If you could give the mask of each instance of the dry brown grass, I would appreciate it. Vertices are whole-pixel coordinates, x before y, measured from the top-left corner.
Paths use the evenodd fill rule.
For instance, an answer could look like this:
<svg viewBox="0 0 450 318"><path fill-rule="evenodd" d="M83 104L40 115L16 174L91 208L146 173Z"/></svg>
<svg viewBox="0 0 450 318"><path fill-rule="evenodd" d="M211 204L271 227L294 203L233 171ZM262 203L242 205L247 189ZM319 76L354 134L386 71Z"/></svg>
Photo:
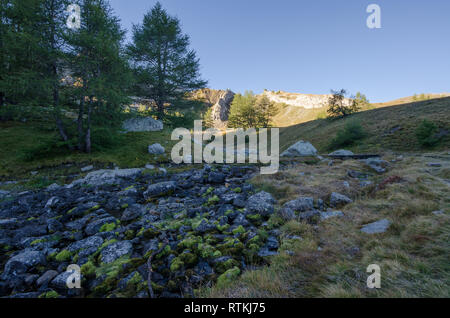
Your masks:
<svg viewBox="0 0 450 318"><path fill-rule="evenodd" d="M399 176L403 181L387 184L383 190L378 190L374 187L364 192L353 183L348 194L356 200L342 209L344 218L334 218L321 222L316 226L291 220L282 226L280 254L272 258L269 266L245 272L236 283L224 289L208 289L204 296L223 297L427 297L450 297L450 206L449 185L442 179L450 165L450 155L439 154L438 159L425 156L405 156L404 160L393 163L385 175L373 177L373 181L378 184L390 176ZM282 171L270 182L270 178L263 176L256 177L253 183L267 187L269 183L275 190L288 184L290 190L289 199L299 195L312 195L316 197L327 197L331 191L343 192L339 185L346 178L347 169L363 170L358 161L337 162L332 168L320 164L312 166L302 165ZM359 231L363 225L386 217L393 223L384 234L369 235ZM381 289L370 289L366 287L367 274L366 269L369 264L378 264L381 269ZM442 167L432 169L425 164L430 161L442 163ZM287 240L286 235L300 235L304 240ZM435 215L431 211L443 210L445 215ZM286 250L294 251L293 257L286 254ZM387 154L385 158L391 160L395 156ZM305 171L305 175L298 174Z"/></svg>

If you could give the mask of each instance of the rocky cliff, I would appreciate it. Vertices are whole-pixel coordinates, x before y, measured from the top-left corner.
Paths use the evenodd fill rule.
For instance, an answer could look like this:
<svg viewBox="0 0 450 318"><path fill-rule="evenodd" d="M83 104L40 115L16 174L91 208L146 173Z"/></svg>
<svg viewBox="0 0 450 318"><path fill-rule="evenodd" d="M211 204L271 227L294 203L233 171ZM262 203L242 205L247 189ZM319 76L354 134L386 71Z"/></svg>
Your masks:
<svg viewBox="0 0 450 318"><path fill-rule="evenodd" d="M329 94L317 95L311 94L291 93L280 91L276 92L264 90L263 95L267 96L272 102L278 103L282 103L290 106L301 107L308 109L322 108L328 104L328 99L333 95ZM345 99L346 103L350 104L351 100L349 99Z"/></svg>

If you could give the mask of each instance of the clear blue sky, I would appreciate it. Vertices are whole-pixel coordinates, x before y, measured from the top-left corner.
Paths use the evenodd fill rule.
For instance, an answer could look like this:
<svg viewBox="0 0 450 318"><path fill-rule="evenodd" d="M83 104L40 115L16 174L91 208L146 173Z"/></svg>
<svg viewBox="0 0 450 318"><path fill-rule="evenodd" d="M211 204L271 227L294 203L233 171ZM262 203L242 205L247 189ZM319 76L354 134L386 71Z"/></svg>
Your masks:
<svg viewBox="0 0 450 318"><path fill-rule="evenodd" d="M161 0L163 7L181 20L183 31L191 37L191 45L196 51L201 60L201 71L210 88L221 89L229 88L236 92L253 91L258 94L264 89L316 94L328 93L330 89L346 88L353 93L361 91L373 102L385 101L414 94L450 92L450 1L445 0L230 0ZM130 31L133 23L140 23L145 12L153 6L156 0L110 0L115 12L121 19L124 27ZM382 29L367 29L366 24L366 7L373 2L381 6Z"/></svg>

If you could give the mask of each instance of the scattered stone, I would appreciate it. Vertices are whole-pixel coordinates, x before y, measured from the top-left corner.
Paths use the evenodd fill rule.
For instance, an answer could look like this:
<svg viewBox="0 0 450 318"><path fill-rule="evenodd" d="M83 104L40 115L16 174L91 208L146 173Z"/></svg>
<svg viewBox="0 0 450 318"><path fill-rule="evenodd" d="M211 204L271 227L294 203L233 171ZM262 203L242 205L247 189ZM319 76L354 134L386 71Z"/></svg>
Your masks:
<svg viewBox="0 0 450 318"><path fill-rule="evenodd" d="M176 182L172 181L168 181L166 182L162 182L150 185L144 193L144 198L148 200L149 199L165 195L169 195L175 191L176 189Z"/></svg>
<svg viewBox="0 0 450 318"><path fill-rule="evenodd" d="M285 151L280 155L283 157L292 157L311 156L316 156L317 154L317 150L311 143L301 140L291 146Z"/></svg>
<svg viewBox="0 0 450 318"><path fill-rule="evenodd" d="M343 181L343 186L348 189L350 188L350 185L348 181Z"/></svg>
<svg viewBox="0 0 450 318"><path fill-rule="evenodd" d="M329 156L340 156L338 157L343 156L350 156L354 155L354 153L348 150L340 149L341 150L337 150L329 154Z"/></svg>
<svg viewBox="0 0 450 318"><path fill-rule="evenodd" d="M82 167L81 170L82 172L86 172L90 171L94 169L94 166L93 165L89 165L89 166Z"/></svg>
<svg viewBox="0 0 450 318"><path fill-rule="evenodd" d="M361 160L362 162L378 173L382 173L386 172L386 168L389 164L388 162L379 158L367 158L369 159L365 159Z"/></svg>
<svg viewBox="0 0 450 318"><path fill-rule="evenodd" d="M159 143L155 143L155 144L148 146L148 153L151 154L156 155L160 155L165 153L165 148L161 145Z"/></svg>
<svg viewBox="0 0 450 318"><path fill-rule="evenodd" d="M88 173L84 178L75 181L67 188L71 188L75 186L83 184L85 185L98 186L108 184L116 184L120 182L120 179L127 178L135 178L141 173L143 169L137 168L131 169L125 169L103 170L99 170Z"/></svg>
<svg viewBox="0 0 450 318"><path fill-rule="evenodd" d="M437 215L444 215L444 211L440 210L436 210L438 211L433 211L432 214Z"/></svg>
<svg viewBox="0 0 450 318"><path fill-rule="evenodd" d="M439 163L427 163L427 166L430 167L440 167L443 165Z"/></svg>
<svg viewBox="0 0 450 318"><path fill-rule="evenodd" d="M331 212L320 212L320 218L321 220L325 220L329 218L336 217L340 217L344 216L343 212L339 211L333 211Z"/></svg>
<svg viewBox="0 0 450 318"><path fill-rule="evenodd" d="M353 200L346 196L335 192L332 192L331 196L330 197L330 206L333 207L337 207L345 205L353 202Z"/></svg>
<svg viewBox="0 0 450 318"><path fill-rule="evenodd" d="M123 129L127 132L142 132L155 131L159 131L163 130L163 124L161 121L153 119L152 117L147 117L143 118L133 118L126 120L123 124Z"/></svg>
<svg viewBox="0 0 450 318"><path fill-rule="evenodd" d="M155 169L155 166L151 164L146 164L145 167L145 169L151 170Z"/></svg>
<svg viewBox="0 0 450 318"><path fill-rule="evenodd" d="M256 194L252 195L248 200L246 205L246 209L251 213L255 214L259 214L263 216L266 216L274 213L274 206L272 205L276 203L276 201L272 196L272 195L264 191L261 191Z"/></svg>
<svg viewBox="0 0 450 318"><path fill-rule="evenodd" d="M296 199L286 202L283 206L283 208L286 208L292 210L296 212L300 212L309 211L314 209L314 199L311 197L300 197Z"/></svg>
<svg viewBox="0 0 450 318"><path fill-rule="evenodd" d="M58 184L54 183L52 184L46 188L47 191L52 192L57 190L61 188Z"/></svg>
<svg viewBox="0 0 450 318"><path fill-rule="evenodd" d="M119 241L106 246L106 247L102 249L101 254L101 261L104 263L111 263L123 256L128 255L130 255L133 249L132 243L128 241Z"/></svg>
<svg viewBox="0 0 450 318"><path fill-rule="evenodd" d="M368 224L362 228L361 227L361 231L368 234L372 234L383 233L387 230L391 223L390 221L386 219L384 219Z"/></svg>
<svg viewBox="0 0 450 318"><path fill-rule="evenodd" d="M7 279L9 275L15 275L28 272L26 271L34 266L41 265L46 265L46 259L44 253L37 251L24 251L9 259L5 266L4 271L2 275L3 279Z"/></svg>
<svg viewBox="0 0 450 318"><path fill-rule="evenodd" d="M45 286L55 278L58 274L58 272L54 270L49 270L47 271L37 279L36 284L39 287L43 285Z"/></svg>

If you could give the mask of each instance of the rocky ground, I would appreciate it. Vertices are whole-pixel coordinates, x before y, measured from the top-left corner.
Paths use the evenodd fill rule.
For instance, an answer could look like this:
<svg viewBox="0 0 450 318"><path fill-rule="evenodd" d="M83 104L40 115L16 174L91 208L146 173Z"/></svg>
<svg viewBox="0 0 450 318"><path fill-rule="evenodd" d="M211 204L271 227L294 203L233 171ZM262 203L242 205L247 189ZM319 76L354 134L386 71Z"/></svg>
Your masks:
<svg viewBox="0 0 450 318"><path fill-rule="evenodd" d="M148 279L149 265L147 260L151 257L151 288L154 295L164 297L191 296L194 288L216 281L225 281L239 274L250 262L275 253L278 247L277 230L267 221L274 212L274 200L270 194L264 192L254 193L253 187L244 181L256 170L249 167L226 167L212 168L206 165L203 169L171 174L159 171L150 173L141 169L107 170L95 171L67 186L53 185L42 191L26 192L10 195L3 191L3 200L0 204L0 244L2 251L1 262L3 270L0 283L0 295L16 297L81 296L110 297L114 296L149 297ZM82 290L69 290L66 286L66 280L69 274L66 269L69 264L81 265L82 281Z"/></svg>
<svg viewBox="0 0 450 318"><path fill-rule="evenodd" d="M281 165L285 171L284 182L298 182L308 177L311 190L304 188L302 194L284 196L290 200L277 200L268 192L257 190L248 180L257 175L259 168L249 166L213 166L168 173L163 169L123 169L92 171L82 178L64 186L52 185L45 189L18 193L0 191L0 265L3 271L0 277L0 297L193 297L198 289L211 286L226 286L243 272L267 263L270 256L279 254L281 250L288 255L293 255L285 243L303 240L299 235L282 233L279 226L293 220L314 225L332 219L344 217L346 213L342 208L352 203L362 189L370 187L382 188L400 181L388 176L376 185L372 184L372 175L382 175L402 157L389 161L376 158L354 161L349 165L341 164L345 169L344 181L330 180L330 184L339 183L339 187L319 193L311 192L323 188L326 184L315 184L314 177L292 169L300 164L295 162ZM369 234L384 233L391 224L390 220L380 217L373 222L368 222L359 231ZM81 289L67 289L66 282L70 273L65 271L71 263L81 267ZM316 170L328 179L327 173L343 160L325 159L319 156ZM281 172L270 179L277 180L284 173Z"/></svg>

